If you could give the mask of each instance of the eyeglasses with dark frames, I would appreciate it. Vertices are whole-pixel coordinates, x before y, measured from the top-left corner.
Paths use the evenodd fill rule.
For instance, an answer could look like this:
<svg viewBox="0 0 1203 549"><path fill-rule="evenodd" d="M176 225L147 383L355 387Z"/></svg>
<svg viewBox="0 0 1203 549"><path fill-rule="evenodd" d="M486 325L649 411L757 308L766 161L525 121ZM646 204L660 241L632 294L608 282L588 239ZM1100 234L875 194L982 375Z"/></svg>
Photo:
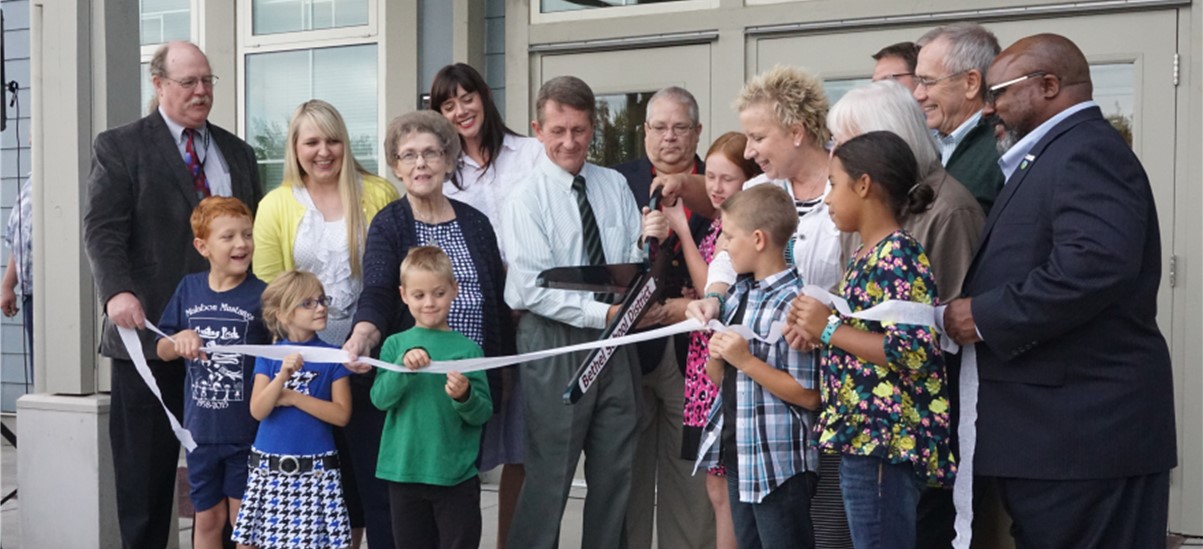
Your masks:
<svg viewBox="0 0 1203 549"><path fill-rule="evenodd" d="M986 96L986 101L992 105L1009 87L1029 79L1048 75L1047 71L1035 71L1010 80L991 86L987 89Z"/></svg>
<svg viewBox="0 0 1203 549"><path fill-rule="evenodd" d="M300 302L299 307L309 310L316 310L319 306L328 308L332 302L332 298L325 295L323 295L317 298L306 298Z"/></svg>

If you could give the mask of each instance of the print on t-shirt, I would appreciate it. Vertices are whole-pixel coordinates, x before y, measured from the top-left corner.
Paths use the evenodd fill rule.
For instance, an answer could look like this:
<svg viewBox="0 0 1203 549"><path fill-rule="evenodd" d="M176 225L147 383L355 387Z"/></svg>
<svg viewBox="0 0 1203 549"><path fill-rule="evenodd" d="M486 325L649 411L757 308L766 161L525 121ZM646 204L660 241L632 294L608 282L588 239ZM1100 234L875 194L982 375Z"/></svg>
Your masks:
<svg viewBox="0 0 1203 549"><path fill-rule="evenodd" d="M216 352L206 354L208 360L189 361L193 369L191 393L197 406L210 409L223 409L229 406L231 402L240 402L244 400L244 378L242 363L243 357L240 353ZM217 345L237 345L244 344L249 322L244 315L242 319L196 316L190 316L188 320L190 329L194 330L201 339L205 348ZM230 307L224 303L222 307Z"/></svg>
<svg viewBox="0 0 1203 549"><path fill-rule="evenodd" d="M289 379L285 382L284 388L302 394L312 396L310 390L310 383L318 377L318 372L309 370L298 370L291 375Z"/></svg>

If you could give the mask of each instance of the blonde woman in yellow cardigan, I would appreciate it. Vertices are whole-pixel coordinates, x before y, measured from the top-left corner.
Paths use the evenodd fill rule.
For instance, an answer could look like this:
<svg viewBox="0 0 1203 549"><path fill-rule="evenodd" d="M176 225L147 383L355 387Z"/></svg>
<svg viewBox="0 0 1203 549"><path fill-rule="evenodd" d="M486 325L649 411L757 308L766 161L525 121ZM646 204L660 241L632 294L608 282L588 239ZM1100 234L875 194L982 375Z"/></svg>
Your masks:
<svg viewBox="0 0 1203 549"><path fill-rule="evenodd" d="M378 211L400 196L391 183L366 171L353 156L349 146L349 137L344 120L335 108L325 101L314 99L301 104L294 112L289 124L283 181L279 187L266 195L260 203L254 229L255 248L253 267L256 276L268 283L280 273L295 269L313 272L321 280L329 299L326 329L318 334L323 341L336 346L342 345L350 331L356 303L362 288L362 254L367 227Z"/></svg>

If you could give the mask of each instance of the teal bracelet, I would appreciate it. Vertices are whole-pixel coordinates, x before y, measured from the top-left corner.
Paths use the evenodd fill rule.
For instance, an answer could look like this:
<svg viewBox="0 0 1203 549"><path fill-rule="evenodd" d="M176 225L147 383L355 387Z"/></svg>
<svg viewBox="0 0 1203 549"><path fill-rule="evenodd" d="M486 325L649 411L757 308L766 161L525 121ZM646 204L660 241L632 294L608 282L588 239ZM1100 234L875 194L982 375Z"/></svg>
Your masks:
<svg viewBox="0 0 1203 549"><path fill-rule="evenodd" d="M842 324L842 319L834 314L829 317L829 318L826 326L820 337L821 342L824 344L830 345L831 338L835 332Z"/></svg>
<svg viewBox="0 0 1203 549"><path fill-rule="evenodd" d="M714 298L718 301L719 310L718 315L720 318L723 316L724 302L724 295L717 292L708 292L704 295L703 299Z"/></svg>

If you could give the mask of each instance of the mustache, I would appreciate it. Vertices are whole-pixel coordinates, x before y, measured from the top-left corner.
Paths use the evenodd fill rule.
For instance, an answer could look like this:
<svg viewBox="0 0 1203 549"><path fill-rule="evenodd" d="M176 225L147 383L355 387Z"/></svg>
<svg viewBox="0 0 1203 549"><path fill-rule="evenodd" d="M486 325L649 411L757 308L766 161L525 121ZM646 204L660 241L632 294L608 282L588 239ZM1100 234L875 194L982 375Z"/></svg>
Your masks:
<svg viewBox="0 0 1203 549"><path fill-rule="evenodd" d="M202 96L189 99L187 106L191 107L196 106L205 106L211 104L211 98L208 96Z"/></svg>

